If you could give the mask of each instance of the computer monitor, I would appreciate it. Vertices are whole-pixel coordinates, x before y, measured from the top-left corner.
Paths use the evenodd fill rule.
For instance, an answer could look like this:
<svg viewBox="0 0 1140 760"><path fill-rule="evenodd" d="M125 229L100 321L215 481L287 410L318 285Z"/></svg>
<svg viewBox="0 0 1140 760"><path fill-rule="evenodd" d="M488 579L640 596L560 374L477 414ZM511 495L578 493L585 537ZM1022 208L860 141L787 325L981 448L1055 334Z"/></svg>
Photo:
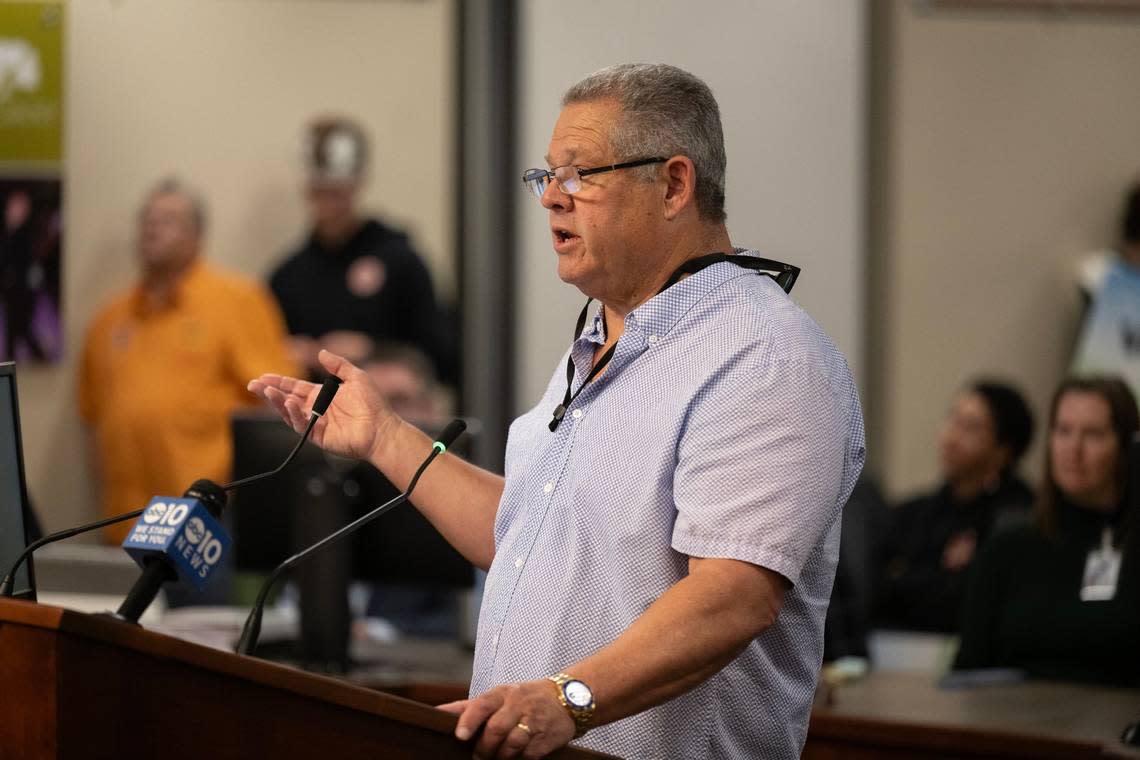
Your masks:
<svg viewBox="0 0 1140 760"><path fill-rule="evenodd" d="M15 362L0 363L0 575L5 574L27 546L31 516L27 495L23 462L17 398ZM15 576L14 596L35 600L34 572L30 556Z"/></svg>
<svg viewBox="0 0 1140 760"><path fill-rule="evenodd" d="M351 579L370 581L386 593L414 589L426 596L438 598L474 585L473 566L448 544L412 504L404 504L378 518L339 544L331 544L296 567L289 575L300 593L300 635L295 647L287 643L278 655L324 672L347 670L350 615L346 593ZM238 571L267 573L292 554L312 544L398 495L398 490L372 466L331 456L308 443L284 472L235 492L228 518L233 529L235 567ZM237 414L232 421L234 449L233 477L240 478L274 469L295 446L299 436L277 418L251 414ZM465 435L448 451L462 455L469 450L473 436Z"/></svg>
<svg viewBox="0 0 1140 760"><path fill-rule="evenodd" d="M237 570L268 572L284 559L313 541L298 516L316 509L335 509L341 513L335 527L362 516L400 492L369 464L331 457L313 444L306 444L287 471L236 492L231 516ZM442 588L470 588L473 584L473 568L412 505L403 505L364 527L340 549L330 547L330 551L346 551L350 554L351 576L356 579ZM277 418L253 414L235 414L232 423L234 450L233 477L238 478L274 469L296 445L297 434ZM473 435L463 435L449 451L464 456L470 449ZM428 434L441 432L430 428Z"/></svg>

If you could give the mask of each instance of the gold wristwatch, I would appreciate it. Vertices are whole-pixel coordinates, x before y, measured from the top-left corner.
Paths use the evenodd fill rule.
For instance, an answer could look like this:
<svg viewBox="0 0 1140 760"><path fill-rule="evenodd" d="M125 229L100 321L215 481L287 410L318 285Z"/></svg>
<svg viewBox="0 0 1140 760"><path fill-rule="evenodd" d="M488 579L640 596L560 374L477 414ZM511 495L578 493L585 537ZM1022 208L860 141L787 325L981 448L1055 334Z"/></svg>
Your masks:
<svg viewBox="0 0 1140 760"><path fill-rule="evenodd" d="M575 738L581 737L588 730L596 712L596 706L592 691L584 682L565 673L559 673L546 677L556 685L559 700L573 719L576 725Z"/></svg>

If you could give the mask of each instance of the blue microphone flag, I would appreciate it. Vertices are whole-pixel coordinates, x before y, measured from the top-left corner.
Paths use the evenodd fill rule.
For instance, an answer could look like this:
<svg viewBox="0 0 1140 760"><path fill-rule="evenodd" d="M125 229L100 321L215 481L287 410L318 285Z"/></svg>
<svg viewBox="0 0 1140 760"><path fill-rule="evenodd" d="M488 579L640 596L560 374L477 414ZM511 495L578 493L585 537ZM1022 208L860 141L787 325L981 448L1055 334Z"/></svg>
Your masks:
<svg viewBox="0 0 1140 760"><path fill-rule="evenodd" d="M129 555L143 568L145 559L161 557L177 572L179 585L188 585L200 589L204 587L230 546L231 541L220 524L201 501L194 499L156 496L152 499L147 508L138 519L122 545Z"/></svg>

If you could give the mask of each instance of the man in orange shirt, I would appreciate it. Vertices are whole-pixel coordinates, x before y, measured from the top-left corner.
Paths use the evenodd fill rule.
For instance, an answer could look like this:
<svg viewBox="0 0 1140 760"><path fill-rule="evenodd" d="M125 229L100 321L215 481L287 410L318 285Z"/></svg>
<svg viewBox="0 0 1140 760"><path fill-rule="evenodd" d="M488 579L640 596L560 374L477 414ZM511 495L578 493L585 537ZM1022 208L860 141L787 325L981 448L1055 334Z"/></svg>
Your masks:
<svg viewBox="0 0 1140 760"><path fill-rule="evenodd" d="M140 282L105 305L93 321L86 337L79 379L80 416L93 428L103 514L112 515L143 507L154 494L179 495L198 477L223 482L229 478L232 456L229 415L239 407L257 403L244 387L248 378L260 373L295 371L286 353L284 321L270 293L258 283L211 266L203 260L204 209L195 195L174 180L160 184L145 197L138 220L137 253L141 270ZM106 530L107 540L121 541L129 526L125 523Z"/></svg>

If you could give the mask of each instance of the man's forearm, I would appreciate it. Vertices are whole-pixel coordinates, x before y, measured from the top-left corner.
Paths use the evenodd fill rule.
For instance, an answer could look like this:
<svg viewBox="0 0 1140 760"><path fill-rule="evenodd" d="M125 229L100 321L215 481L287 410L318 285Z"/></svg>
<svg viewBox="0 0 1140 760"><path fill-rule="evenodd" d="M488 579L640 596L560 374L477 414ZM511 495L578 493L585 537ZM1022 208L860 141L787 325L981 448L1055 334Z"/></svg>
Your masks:
<svg viewBox="0 0 1140 760"><path fill-rule="evenodd" d="M493 524L504 485L503 478L454 456L440 456L425 472L411 499L416 506L451 545L473 564L485 570L489 567L494 555ZM400 422L368 458L397 488L406 488L416 470L431 451L432 439L408 423Z"/></svg>
<svg viewBox="0 0 1140 760"><path fill-rule="evenodd" d="M779 574L746 563L722 559L691 560L689 575L662 595L615 641L587 659L566 667L566 672L590 685L597 705L596 723L607 723L643 711L692 689L730 663L752 640L775 621L787 583Z"/></svg>

